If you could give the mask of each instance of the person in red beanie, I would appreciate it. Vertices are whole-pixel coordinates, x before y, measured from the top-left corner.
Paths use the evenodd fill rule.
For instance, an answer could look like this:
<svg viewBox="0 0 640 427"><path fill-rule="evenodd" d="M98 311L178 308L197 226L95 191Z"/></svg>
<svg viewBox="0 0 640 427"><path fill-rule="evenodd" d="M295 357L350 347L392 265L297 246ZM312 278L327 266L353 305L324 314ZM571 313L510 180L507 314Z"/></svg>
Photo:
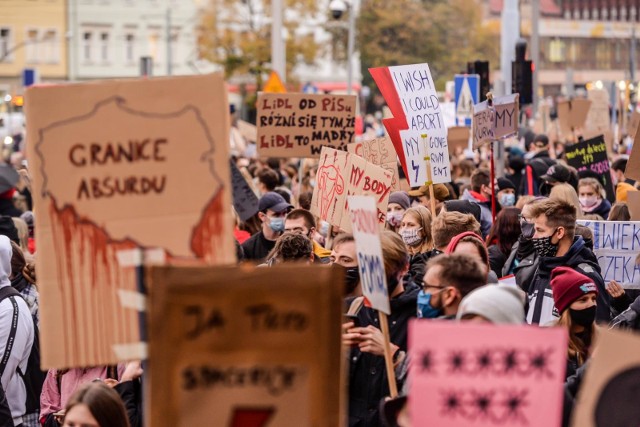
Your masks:
<svg viewBox="0 0 640 427"><path fill-rule="evenodd" d="M578 272L574 269L562 266L554 269L551 274L551 285L555 308L560 316L555 325L568 329L569 336L568 359L566 377L573 375L579 367L583 365L589 357L595 330L595 325L598 289L593 279Z"/></svg>
<svg viewBox="0 0 640 427"><path fill-rule="evenodd" d="M471 256L477 260L483 267L486 266L485 273L487 277L486 283L498 283L498 278L495 273L490 269L489 256L483 240L479 235L473 232L463 232L453 238L447 247L445 253L450 254L454 253L459 254L466 254Z"/></svg>

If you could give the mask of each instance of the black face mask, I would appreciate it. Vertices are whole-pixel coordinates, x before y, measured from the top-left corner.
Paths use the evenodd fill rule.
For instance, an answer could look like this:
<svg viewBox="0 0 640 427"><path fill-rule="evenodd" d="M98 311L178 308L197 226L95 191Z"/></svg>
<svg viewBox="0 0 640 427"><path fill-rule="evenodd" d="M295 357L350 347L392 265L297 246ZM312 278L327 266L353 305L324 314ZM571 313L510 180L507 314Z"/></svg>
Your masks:
<svg viewBox="0 0 640 427"><path fill-rule="evenodd" d="M594 323L596 315L596 307L595 305L585 309L577 310L569 309L571 320L578 325L585 327L585 328L590 326Z"/></svg>
<svg viewBox="0 0 640 427"><path fill-rule="evenodd" d="M343 267L345 272L345 294L351 294L355 289L358 285L360 280L359 270L357 266L355 267Z"/></svg>
<svg viewBox="0 0 640 427"><path fill-rule="evenodd" d="M521 230L523 238L530 240L533 236L535 233L535 225L534 223L526 222L521 222L520 227L521 225Z"/></svg>

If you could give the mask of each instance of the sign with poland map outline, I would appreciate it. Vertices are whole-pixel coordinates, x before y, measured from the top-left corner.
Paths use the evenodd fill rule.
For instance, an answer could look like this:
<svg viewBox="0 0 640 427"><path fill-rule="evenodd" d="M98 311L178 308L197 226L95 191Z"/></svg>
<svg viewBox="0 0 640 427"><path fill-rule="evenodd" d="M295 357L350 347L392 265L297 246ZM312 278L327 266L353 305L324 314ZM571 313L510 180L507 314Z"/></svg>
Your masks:
<svg viewBox="0 0 640 427"><path fill-rule="evenodd" d="M220 264L235 262L235 252L231 231L228 149L229 118L225 86L221 75L144 80L115 81L29 88L26 93L28 153L34 184L35 214L37 218L38 268L42 324L42 363L45 368L62 368L110 364L121 360L144 355L138 324L139 295L136 291L136 278L130 249L160 249L169 263L180 261Z"/></svg>

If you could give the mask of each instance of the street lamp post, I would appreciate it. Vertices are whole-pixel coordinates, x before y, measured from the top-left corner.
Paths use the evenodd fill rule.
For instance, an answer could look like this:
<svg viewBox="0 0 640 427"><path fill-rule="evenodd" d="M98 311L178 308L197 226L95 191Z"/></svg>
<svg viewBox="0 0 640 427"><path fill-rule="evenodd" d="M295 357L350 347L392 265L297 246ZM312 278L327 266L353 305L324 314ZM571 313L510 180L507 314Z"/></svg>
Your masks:
<svg viewBox="0 0 640 427"><path fill-rule="evenodd" d="M332 0L329 7L330 7L332 14L335 19L340 19L343 13L347 11L349 15L348 18L348 25L347 60L347 94L352 94L353 88L352 89L353 77L353 59L355 47L356 17L358 7L357 0L352 0L348 2L341 0Z"/></svg>

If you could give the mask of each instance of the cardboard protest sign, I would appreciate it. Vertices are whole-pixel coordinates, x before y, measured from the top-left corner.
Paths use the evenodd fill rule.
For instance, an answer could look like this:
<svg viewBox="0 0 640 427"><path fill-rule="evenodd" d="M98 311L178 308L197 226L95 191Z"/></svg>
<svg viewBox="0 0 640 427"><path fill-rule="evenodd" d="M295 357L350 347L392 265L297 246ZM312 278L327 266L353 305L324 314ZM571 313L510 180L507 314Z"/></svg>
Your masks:
<svg viewBox="0 0 640 427"><path fill-rule="evenodd" d="M630 213L632 221L640 221L640 191L629 191L627 194L627 203Z"/></svg>
<svg viewBox="0 0 640 427"><path fill-rule="evenodd" d="M258 139L257 138L257 127L251 123L241 120L237 120L237 126L240 133L248 142L256 143Z"/></svg>
<svg viewBox="0 0 640 427"><path fill-rule="evenodd" d="M579 220L578 223L592 229L594 253L597 257L603 279L607 283L613 279L626 289L640 289L640 265L636 265L636 258L640 251L640 221L625 222L617 221L589 221Z"/></svg>
<svg viewBox="0 0 640 427"><path fill-rule="evenodd" d="M444 122L438 97L428 64L427 63L369 69L394 117L383 121L401 161L405 174L411 187L424 185L428 178L426 157L430 158L432 183L451 182L449 152L447 142L447 131Z"/></svg>
<svg viewBox="0 0 640 427"><path fill-rule="evenodd" d="M373 308L386 314L390 315L390 307L380 237L380 231L377 216L376 200L370 196L348 196L349 215L355 240L358 259L358 264L363 294Z"/></svg>
<svg viewBox="0 0 640 427"><path fill-rule="evenodd" d="M493 107L489 107L489 102L485 101L478 104L474 105L473 128L473 147L475 149L488 142L514 135L518 133L519 109L519 95L518 93L500 97L493 98Z"/></svg>
<svg viewBox="0 0 640 427"><path fill-rule="evenodd" d="M638 181L640 181L640 132L637 132L634 141L633 147L630 154L625 171L625 177Z"/></svg>
<svg viewBox="0 0 640 427"><path fill-rule="evenodd" d="M260 157L305 157L318 158L323 146L347 151L346 145L353 142L355 133L356 95L332 95L292 93L288 94L262 93L258 95L257 108L257 118L258 136L257 149Z"/></svg>
<svg viewBox="0 0 640 427"><path fill-rule="evenodd" d="M625 331L615 330L609 330L602 328L598 333L596 344L597 349L586 372L577 396L571 426L576 427L627 426L640 425L640 412L637 402L637 388L640 381L640 339L637 334Z"/></svg>
<svg viewBox="0 0 640 427"><path fill-rule="evenodd" d="M229 111L222 74L192 77L102 82L29 88L26 92L28 153L35 190L33 194L38 225L36 229L40 301L42 366L63 368L112 364L120 360L143 357L138 324L136 281L131 250L137 248L159 248L169 259L198 259L210 264L235 263L228 161ZM60 99L74 100L60 108Z"/></svg>
<svg viewBox="0 0 640 427"><path fill-rule="evenodd" d="M636 111L634 111L631 115L629 121L627 125L627 133L631 138L635 138L637 134L637 132L640 126L640 112Z"/></svg>
<svg viewBox="0 0 640 427"><path fill-rule="evenodd" d="M259 199L253 191L238 168L232 160L230 160L233 202L234 208L241 221L246 221L258 212Z"/></svg>
<svg viewBox="0 0 640 427"><path fill-rule="evenodd" d="M565 156L569 165L573 167L579 172L585 170L589 170L596 173L602 177L600 181L603 185L607 195L607 199L612 202L615 201L615 191L613 187L610 170L610 165L607 154L607 147L603 136L602 135L589 140L585 140L565 147Z"/></svg>
<svg viewBox="0 0 640 427"><path fill-rule="evenodd" d="M283 427L292 425L292 419L296 426L342 426L344 415L344 385L342 379L341 325L343 274L335 268L318 268L307 266L280 266L247 270L234 267L210 268L159 268L151 270L149 349L150 354L148 400L150 424L156 427L211 425L236 427L255 426Z"/></svg>
<svg viewBox="0 0 640 427"><path fill-rule="evenodd" d="M557 105L557 113L560 129L564 137L571 140L575 140L573 133L575 129L584 127L591 104L591 101L587 99L574 99L559 102Z"/></svg>
<svg viewBox="0 0 640 427"><path fill-rule="evenodd" d="M392 191L400 190L399 176L397 162L397 157L391 140L387 137L382 137L369 140L356 142L348 145L347 148L349 152L363 158L370 163L377 165L387 170L392 173Z"/></svg>
<svg viewBox="0 0 640 427"><path fill-rule="evenodd" d="M559 328L534 328L525 325L507 326L486 324L426 321L413 321L409 325L409 351L413 362L410 366L409 412L414 426L466 427L476 425L485 427L502 426L560 426L561 422L567 352L567 332Z"/></svg>
<svg viewBox="0 0 640 427"><path fill-rule="evenodd" d="M613 132L609 129L602 130L583 130L582 134L583 140L588 140L593 139L601 135L605 141L608 155L612 157L614 156L614 136Z"/></svg>
<svg viewBox="0 0 640 427"><path fill-rule="evenodd" d="M390 172L363 159L353 154L324 147L320 159L316 176L316 185L313 192L310 211L321 219L346 231L351 232L351 223L349 219L347 197L351 195L370 195L376 198L378 214L377 215L380 226L384 225L386 218L386 209L391 188L392 177Z"/></svg>
<svg viewBox="0 0 640 427"><path fill-rule="evenodd" d="M470 128L465 126L449 127L448 130L448 138L447 136L449 152L450 156L454 156L459 150L463 150L468 149L469 145L470 132Z"/></svg>
<svg viewBox="0 0 640 427"><path fill-rule="evenodd" d="M587 96L591 102L586 119L585 127L590 130L597 130L601 131L610 130L611 124L609 106L609 95L607 89L593 89L588 91Z"/></svg>

